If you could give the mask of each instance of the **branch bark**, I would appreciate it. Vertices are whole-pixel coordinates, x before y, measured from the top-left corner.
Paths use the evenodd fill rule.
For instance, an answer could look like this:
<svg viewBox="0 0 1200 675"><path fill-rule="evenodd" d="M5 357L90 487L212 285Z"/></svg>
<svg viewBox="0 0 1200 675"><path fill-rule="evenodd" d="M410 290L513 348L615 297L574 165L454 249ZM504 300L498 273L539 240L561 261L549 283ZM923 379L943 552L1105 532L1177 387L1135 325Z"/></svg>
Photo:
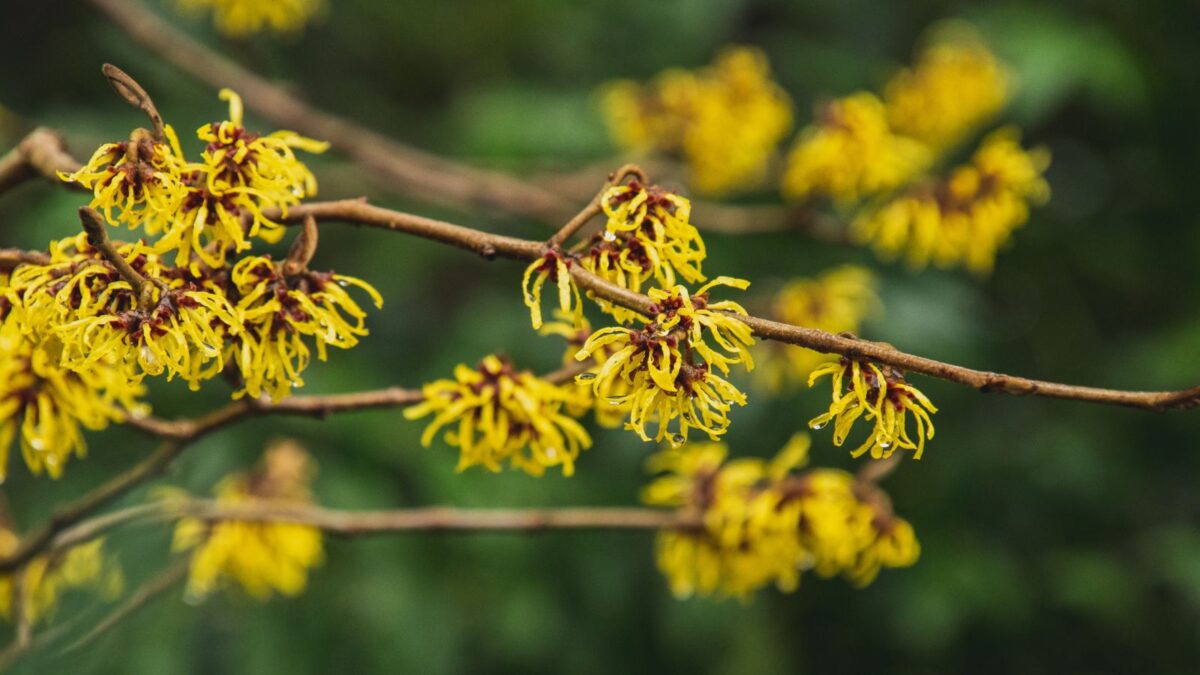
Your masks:
<svg viewBox="0 0 1200 675"><path fill-rule="evenodd" d="M64 141L55 131L42 127L38 127L28 134L16 147L0 158L0 193L4 193L27 180L41 176L72 189L86 190L80 186L64 183L56 176L59 171L70 173L77 171L82 165L68 153Z"/></svg>
<svg viewBox="0 0 1200 675"><path fill-rule="evenodd" d="M843 334L839 335L753 316L729 314L751 327L758 338L774 340L822 352L871 361L965 385L982 392L997 392L1019 396L1027 395L1122 406L1157 412L1194 407L1200 403L1200 385L1178 391L1131 391L1072 385L968 368L900 351L888 345ZM267 216L292 224L301 222L310 215L320 221L339 221L406 233L452 245L477 253L486 258L502 257L520 260L533 260L545 254L548 249L544 243L493 234L455 224L370 205L363 199L301 204L288 210L287 214L271 213ZM646 296L609 283L576 264L570 270L576 283L599 297L642 313L648 313L652 301Z"/></svg>

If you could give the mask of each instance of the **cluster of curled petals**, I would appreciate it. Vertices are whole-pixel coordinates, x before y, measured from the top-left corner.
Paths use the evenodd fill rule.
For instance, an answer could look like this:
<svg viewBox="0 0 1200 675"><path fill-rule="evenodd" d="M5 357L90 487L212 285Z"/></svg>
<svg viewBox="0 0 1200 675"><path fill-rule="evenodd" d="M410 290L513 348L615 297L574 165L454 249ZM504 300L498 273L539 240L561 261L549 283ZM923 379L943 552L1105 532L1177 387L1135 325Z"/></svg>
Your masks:
<svg viewBox="0 0 1200 675"><path fill-rule="evenodd" d="M1027 221L1031 204L1042 204L1049 196L1049 188L1042 174L1049 165L1050 155L1044 148L1022 149L1016 129L1003 127L985 139L968 164L956 168L945 178L935 183L918 185L884 204L863 213L854 223L853 234L860 242L870 243L881 257L893 258L903 255L915 269L932 263L942 267L962 265L977 273L991 272L998 251L1010 240L1013 232Z"/></svg>
<svg viewBox="0 0 1200 675"><path fill-rule="evenodd" d="M263 600L276 592L286 596L295 596L304 590L310 569L322 561L323 553L322 533L314 527L295 523L277 522L222 521L210 523L195 519L181 519L176 527L173 544L175 551L191 551L187 588L188 596L199 600L230 582L235 582L250 596ZM251 472L226 477L217 488L217 504L227 506L304 506L312 503L309 487L315 472L311 458L293 441L281 441L267 449L258 468Z"/></svg>
<svg viewBox="0 0 1200 675"><path fill-rule="evenodd" d="M889 126L884 105L876 96L867 92L861 92L827 103L819 109L817 119L802 131L788 157L782 183L783 193L789 198L801 200L816 196L826 196L838 203L845 204L897 188L910 180L928 166L930 158L927 148L915 140L895 133Z"/></svg>
<svg viewBox="0 0 1200 675"><path fill-rule="evenodd" d="M620 427L628 413L628 403L620 403L621 398L629 393L629 383L615 378L599 396L591 386L580 386L573 381L561 386L567 396L564 409L573 417L582 418L590 411L599 425L608 428ZM574 356L587 342L593 331L586 317L576 317L559 313L556 320L545 323L540 331L541 335L554 335L563 338L567 345L563 360L566 365L575 363ZM580 376L585 382L591 380L613 352L612 348L602 348L593 353L591 367Z"/></svg>
<svg viewBox="0 0 1200 675"><path fill-rule="evenodd" d="M303 386L302 374L309 364L311 355L310 342L315 344L318 359L326 361L329 346L345 349L358 345L359 337L369 334L364 322L366 313L345 289L349 286L359 287L368 294L377 308L382 306L382 299L373 286L357 278L326 272L304 271L294 275L285 274L280 265L267 256L250 256L240 260L231 270L229 277L232 294L237 298L233 308L240 330L228 346L228 360L236 364L244 385L235 395L248 394L255 399L265 393L275 401L287 396L293 388Z"/></svg>
<svg viewBox="0 0 1200 675"><path fill-rule="evenodd" d="M738 304L726 301L710 304L707 291L716 284L744 288L749 282L721 277L691 295L681 285L672 291L651 291L658 312L653 319L640 318L642 328L608 327L592 333L574 358L581 361L606 355L602 366L577 377L577 382L590 385L595 396L617 406L628 406L629 418L625 426L647 441L670 439L676 444L686 440L691 429L701 430L714 440L728 430L731 405L745 405L745 395L720 374L728 375L730 365L741 364L748 370L754 366L748 348L753 342L751 332L743 323L721 312L746 313ZM657 430L652 437L646 427L657 423Z"/></svg>
<svg viewBox="0 0 1200 675"><path fill-rule="evenodd" d="M17 436L25 463L35 475L44 471L53 478L60 477L70 456L84 456L87 447L82 430L99 430L114 422L120 422L129 414L142 414L146 410L137 400L144 392L142 385L127 378L124 368L111 361L99 360L73 370L61 366L62 343L54 336L37 337L22 332L11 315L0 323L0 481L7 474L9 449Z"/></svg>
<svg viewBox="0 0 1200 675"><path fill-rule="evenodd" d="M777 320L794 325L804 326L836 334L845 332L858 333L864 319L879 310L881 304L876 291L877 282L872 272L866 268L855 265L843 265L829 270L814 278L796 278L785 284L772 299L773 316ZM806 382L809 375L815 368L834 359L834 356L795 346L765 341L759 347L759 354L767 360L764 366L754 370L758 381L766 390L778 392L789 382Z"/></svg>
<svg viewBox="0 0 1200 675"><path fill-rule="evenodd" d="M116 561L105 552L103 538L91 541L46 555L36 557L24 566L19 578L21 587L18 593L14 576L10 574L0 575L0 616L12 621L17 598L21 600L23 617L33 623L52 615L62 595L74 591L89 591L107 600L115 599L124 587L124 576ZM9 556L17 551L21 541L10 528L0 528L0 556Z"/></svg>
<svg viewBox="0 0 1200 675"><path fill-rule="evenodd" d="M825 578L841 574L859 586L869 584L883 567L904 567L914 563L920 551L910 525L892 514L888 500L876 486L861 483L848 473L827 469L793 472L807 461L808 435L797 434L772 461L746 458L726 461L727 447L717 443L691 444L654 455L648 465L652 472L663 473L643 490L643 500L649 504L673 508L697 517L701 524L698 528L660 532L657 543L657 561L674 594L683 598L694 594L744 597L772 583L785 592L795 591L803 571L811 569Z"/></svg>
<svg viewBox="0 0 1200 675"><path fill-rule="evenodd" d="M954 144L999 112L1008 100L1011 79L974 29L958 21L936 26L929 45L922 50L913 66L902 70L893 76L883 90L889 123L897 131L936 148L943 148Z"/></svg>
<svg viewBox="0 0 1200 675"><path fill-rule="evenodd" d="M612 187L602 195L600 204L607 218L605 229L593 238L588 249L581 254L580 265L609 282L639 293L645 282L651 280L661 287L673 287L679 278L691 282L704 281L701 265L708 252L698 230L690 221L691 205L687 199L656 186L645 187L635 180L627 184ZM636 313L597 298L598 305L621 323L628 323L637 317Z"/></svg>
<svg viewBox="0 0 1200 675"><path fill-rule="evenodd" d="M282 237L282 226L266 217L263 212L275 209L284 210L317 193L314 175L294 154L295 149L316 153L323 152L328 145L283 130L266 136L244 129L241 98L228 89L220 91L221 98L230 102L229 120L204 125L197 132L198 138L207 144L199 162L187 162L171 127L165 127L164 139L157 139L144 129L135 131L128 142L105 144L79 172L60 176L66 181L78 183L94 191L90 206L102 212L112 225L143 226L148 235L163 234L153 245L155 253L174 252L177 266L204 264L222 267L229 252L239 252L250 248L249 239L257 237L271 243Z"/></svg>
<svg viewBox="0 0 1200 675"><path fill-rule="evenodd" d="M866 440L850 454L856 458L868 453L875 459L890 457L897 449L912 450L914 459L920 459L926 442L935 435L931 415L938 411L925 395L904 380L903 374L889 366L844 357L813 371L809 379L810 386L822 377L830 376L832 385L831 403L828 411L812 419L808 424L816 430L833 423L833 443L840 447L859 418L873 425ZM916 423L915 439L909 434L907 422L910 412Z"/></svg>
<svg viewBox="0 0 1200 675"><path fill-rule="evenodd" d="M736 46L721 53L711 66L695 71L669 70L645 86L622 80L609 85L604 94L604 110L612 137L624 148L638 152L658 152L681 155L689 167L692 186L701 193L722 194L757 187L765 180L775 148L792 127L792 106L788 96L771 78L770 65L761 50Z"/></svg>
<svg viewBox="0 0 1200 675"><path fill-rule="evenodd" d="M268 31L279 34L295 34L305 27L325 6L324 0L175 0L182 10L193 12L211 10L216 27L223 34L232 38L245 38L254 34Z"/></svg>
<svg viewBox="0 0 1200 675"><path fill-rule="evenodd" d="M580 294L571 277L570 268L574 260L556 249L548 251L540 258L531 263L526 269L523 277L522 286L524 302L530 311L532 327L536 330L543 326L541 306L542 291L547 282L551 283L557 290L559 312L572 318L577 323L582 320L582 300Z"/></svg>
<svg viewBox="0 0 1200 675"><path fill-rule="evenodd" d="M194 388L223 369L222 351L226 337L239 331L230 303L222 294L164 267L153 252L139 243L121 245L115 250L145 281L144 288L137 288L89 245L83 233L52 245L49 263L42 265L23 265L14 271L11 283L17 321L30 335L47 332L61 343L61 366L81 372L103 363L122 364L131 379L166 374L169 379L179 376Z"/></svg>
<svg viewBox="0 0 1200 675"><path fill-rule="evenodd" d="M62 180L79 184L93 193L91 206L104 214L107 221L134 229L142 227L147 235L157 235L171 228L186 194L184 179L189 170L176 134L169 124L164 129L164 138L158 139L145 129L135 129L128 141L107 143L99 147L86 164L74 173L59 173Z"/></svg>
<svg viewBox="0 0 1200 675"><path fill-rule="evenodd" d="M475 466L482 466L490 471L501 471L503 462L534 476L542 476L547 468L560 467L564 475L573 475L575 462L581 451L591 446L591 439L586 430L564 410L572 398L566 389L538 377L527 371L518 371L506 357L489 354L474 368L461 364L455 369L454 378L438 380L423 386L425 401L404 411L405 417L415 419L434 415L421 438L427 448L440 431L446 428L445 443L460 449L459 471Z"/></svg>

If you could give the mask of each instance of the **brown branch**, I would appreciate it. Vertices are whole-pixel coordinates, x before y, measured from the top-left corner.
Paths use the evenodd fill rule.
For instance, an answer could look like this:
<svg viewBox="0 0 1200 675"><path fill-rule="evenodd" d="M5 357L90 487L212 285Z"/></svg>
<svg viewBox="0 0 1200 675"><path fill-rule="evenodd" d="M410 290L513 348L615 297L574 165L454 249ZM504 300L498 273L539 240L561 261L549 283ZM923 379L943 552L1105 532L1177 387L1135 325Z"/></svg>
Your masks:
<svg viewBox="0 0 1200 675"><path fill-rule="evenodd" d="M134 0L91 0L94 4L130 37L182 71L216 88L229 87L239 92L247 107L280 126L330 143L377 177L385 179L405 194L423 201L458 208L468 207L478 212L495 211L549 221L565 220L573 210L570 201L550 191L503 174L467 166L419 150L358 126L350 121L320 110L210 49L162 19Z"/></svg>
<svg viewBox="0 0 1200 675"><path fill-rule="evenodd" d="M384 389L343 394L315 396L294 396L278 401L241 399L198 418L187 418L169 421L151 417L130 417L125 423L149 434L167 439L192 440L245 418L269 415L307 416L317 418L323 418L338 412L407 406L420 402L424 397L421 391L393 387Z"/></svg>
<svg viewBox="0 0 1200 675"><path fill-rule="evenodd" d="M756 317L729 314L750 326L758 337L782 342L822 352L871 361L969 386L981 392L997 392L1021 396L1028 395L1123 406L1159 412L1168 410L1192 408L1200 403L1200 385L1179 391L1128 391L1071 385L967 368L900 351L888 345ZM498 256L529 261L544 255L547 249L543 243L492 234L450 223L369 205L361 199L302 204L289 210L287 214L268 214L285 222L295 223L310 215L319 220L334 220L407 233L460 247L490 258ZM627 290L606 281L574 264L570 270L576 283L596 296L646 314L652 303L647 296Z"/></svg>
<svg viewBox="0 0 1200 675"><path fill-rule="evenodd" d="M39 265L48 263L50 258L47 253L39 251L29 251L20 249L8 248L0 249L0 270L4 270L11 269L22 264L35 264Z"/></svg>
<svg viewBox="0 0 1200 675"><path fill-rule="evenodd" d="M62 185L85 191L81 185L63 183L57 176L58 172L74 173L82 165L68 153L64 143L58 134L46 128L39 127L30 132L16 147L0 158L0 194L31 178L42 176Z"/></svg>
<svg viewBox="0 0 1200 675"><path fill-rule="evenodd" d="M150 96L141 85L129 75L115 65L105 63L102 67L102 72L114 92L129 104L145 113L151 122L155 139L162 142L165 138L164 122Z"/></svg>
<svg viewBox="0 0 1200 675"><path fill-rule="evenodd" d="M69 644L61 651L62 655L73 653L92 643L120 622L168 591L187 576L190 561L186 559L178 562L146 582L83 635Z"/></svg>
<svg viewBox="0 0 1200 675"><path fill-rule="evenodd" d="M83 230L86 234L89 245L98 250L109 264L111 264L122 278L129 283L134 293L138 297L140 307L144 310L150 309L153 303L152 284L132 267L118 251L108 236L106 221L95 209L85 206L80 207L78 211Z"/></svg>
<svg viewBox="0 0 1200 675"><path fill-rule="evenodd" d="M188 447L188 441L170 440L161 444L154 453L130 469L55 511L44 525L33 533L22 538L19 546L13 553L0 559L0 573L11 572L19 568L39 554L49 545L57 534L81 521L94 512L107 505L143 482L162 473L173 460Z"/></svg>

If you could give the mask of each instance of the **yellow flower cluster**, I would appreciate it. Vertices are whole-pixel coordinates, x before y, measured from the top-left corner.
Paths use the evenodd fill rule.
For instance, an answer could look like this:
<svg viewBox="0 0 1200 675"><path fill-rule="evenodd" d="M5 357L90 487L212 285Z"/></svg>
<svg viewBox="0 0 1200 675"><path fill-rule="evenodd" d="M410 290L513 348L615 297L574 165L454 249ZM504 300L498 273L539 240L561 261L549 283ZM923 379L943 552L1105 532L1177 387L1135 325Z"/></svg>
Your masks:
<svg viewBox="0 0 1200 675"><path fill-rule="evenodd" d="M640 152L656 151L681 155L690 169L691 183L696 190L716 195L758 187L766 178L775 148L792 127L792 110L789 96L772 80L768 60L760 50L736 46L721 53L711 66L696 71L668 70L646 86L623 80L608 85L603 98L605 115L613 138L624 148Z"/></svg>
<svg viewBox="0 0 1200 675"><path fill-rule="evenodd" d="M23 614L32 624L53 614L61 595L74 590L88 590L107 600L115 599L123 591L124 575L115 560L105 554L102 538L44 556L36 557L23 567L19 577ZM15 600L18 594L13 574L0 575L0 615L9 620L13 619ZM12 555L19 547L19 539L9 528L1 528L0 533L0 556Z"/></svg>
<svg viewBox="0 0 1200 675"><path fill-rule="evenodd" d="M867 453L874 459L888 458L898 449L913 450L913 459L920 459L927 439L933 439L934 428L930 415L938 411L925 395L904 380L903 374L889 366L842 357L838 362L828 364L813 371L809 379L810 386L822 377L831 376L832 394L829 410L808 422L811 428L820 429L833 422L834 427L833 442L839 447L843 444L853 425L860 418L874 423L869 437L851 453L855 458ZM909 412L916 421L917 431L915 440L908 432L907 419Z"/></svg>
<svg viewBox="0 0 1200 675"><path fill-rule="evenodd" d="M1020 146L1018 132L1010 126L994 132L984 139L969 164L957 167L944 179L936 183L919 185L891 201L863 213L855 221L851 232L858 241L871 244L881 257L894 258L903 254L911 267L920 268L932 262L942 267L962 265L981 275L992 270L998 250L1008 242L1013 232L1028 220L1030 203L1041 204L1049 198L1049 187L1042 175L1051 160L1045 147L1025 150Z"/></svg>
<svg viewBox="0 0 1200 675"><path fill-rule="evenodd" d="M682 514L696 517L700 524L697 528L661 531L656 544L658 565L676 596L709 595L744 597L773 582L784 593L796 590L802 571L812 569L824 578L842 574L858 587L868 585L883 567L904 567L915 563L920 551L911 525L892 514L889 501L876 486L856 480L852 475L838 470L816 469L797 474L792 471L806 462L810 438L798 433L772 461L745 458L726 462L727 448L719 443L691 444L652 456L647 466L653 473L666 473L645 487L642 499L649 504L679 509Z"/></svg>
<svg viewBox="0 0 1200 675"><path fill-rule="evenodd" d="M581 255L580 264L587 270L614 284L639 293L647 280L652 280L663 289L675 286L678 278L694 283L705 279L700 267L708 252L698 230L690 221L691 206L689 200L656 186L645 187L635 180L626 185L613 186L602 195L601 206L607 218L604 230L593 238L590 247ZM620 323L628 323L638 317L637 313L596 298L598 306Z"/></svg>
<svg viewBox="0 0 1200 675"><path fill-rule="evenodd" d="M381 300L375 289L357 278L308 270L312 250L295 249L296 260L277 263L262 255L229 260L249 248L253 238L277 242L284 228L274 220L316 189L314 177L292 150L322 151L326 146L285 131L263 136L242 127L242 102L228 89L220 93L230 104L230 120L202 126L197 135L207 144L198 163L187 162L172 127L162 124L160 137L145 129L135 130L127 141L102 145L82 169L60 177L92 191L91 208L82 210L84 233L51 243L44 260L19 264L0 280L0 465L17 433L30 471L59 477L68 458L86 452L81 429L98 430L131 414L146 414L139 401L145 376L178 377L193 388L223 372L240 375L243 386L233 394L280 399L300 385L314 343L318 358L325 360L328 346L350 348L366 333L363 311L344 287L361 287L379 307ZM157 239L129 242L109 241L101 217L110 225L139 229Z"/></svg>
<svg viewBox="0 0 1200 675"><path fill-rule="evenodd" d="M817 329L836 334L844 332L857 333L864 318L879 310L880 303L876 290L876 279L869 269L855 265L844 265L829 270L816 278L797 278L784 285L773 298L773 316L780 321L794 325ZM765 341L760 344L760 353L766 360L765 365L755 371L759 384L769 391L778 392L790 381L804 382L815 368L834 359L833 355L775 342Z"/></svg>
<svg viewBox="0 0 1200 675"><path fill-rule="evenodd" d="M574 464L582 450L591 447L591 438L583 427L563 410L572 398L565 389L525 371L517 371L508 358L489 354L473 369L461 363L455 370L455 378L438 380L423 386L425 401L404 411L405 418L413 419L434 415L420 441L427 448L442 428L458 423L444 434L445 443L460 449L459 472L478 464L493 472L501 470L503 461L534 476L542 476L547 468L558 466L567 477L574 473Z"/></svg>
<svg viewBox="0 0 1200 675"><path fill-rule="evenodd" d="M364 324L365 313L343 288L349 284L364 289L379 307L383 301L373 287L353 277L305 270L295 275L283 275L280 265L265 256L243 257L231 270L168 267L142 244L121 244L116 250L150 285L148 307L130 284L88 244L84 234L52 244L49 263L21 265L13 273L9 294L18 309L14 319L28 335L47 331L59 346L58 366L82 373L101 370L105 364L116 364L135 383L146 375L182 378L193 389L222 372L228 363L237 366L244 385L234 397L268 395L278 401L303 384L301 374L308 364L310 353L306 340L315 342L319 359L326 360L328 346L352 348L367 331Z"/></svg>
<svg viewBox="0 0 1200 675"><path fill-rule="evenodd" d="M788 157L782 184L783 193L789 198L802 200L815 196L828 196L841 205L847 205L869 196L894 190L928 167L931 159L928 149L913 139L896 134L888 126L886 108L876 96L868 92L859 93L827 103L819 111L817 121L803 130Z"/></svg>
<svg viewBox="0 0 1200 675"><path fill-rule="evenodd" d="M590 411L599 425L608 428L620 427L629 411L629 401L621 402L621 397L630 392L630 385L622 380L615 380L606 391L610 398L606 399L596 396L592 386L580 386L574 381L561 386L567 397L564 408L571 417L582 418ZM543 335L556 335L565 339L567 347L563 360L567 366L575 363L575 355L586 343L593 331L590 322L584 317L574 317L560 314L558 320L546 323L539 333ZM614 351L609 347L594 351L592 358L592 367L583 374L584 380L593 378Z"/></svg>
<svg viewBox="0 0 1200 675"><path fill-rule="evenodd" d="M179 270L164 267L157 255L139 243L118 245L117 252L138 273L151 281L149 303L145 304L140 293L88 243L85 233L51 244L49 261L43 265L30 264L17 267L12 276L14 302L22 309L16 316L25 333L49 332L62 346L59 361L63 367L81 371L100 363L121 364L132 380L139 381L146 375L167 375L168 379L179 376L196 390L201 380L210 378L223 369L222 347L226 336L239 332L229 301L210 283L196 284Z"/></svg>
<svg viewBox="0 0 1200 675"><path fill-rule="evenodd" d="M280 34L291 34L299 32L313 17L325 7L325 0L176 0L182 10L194 12L212 10L217 29L223 34L232 38L244 38L268 30Z"/></svg>
<svg viewBox="0 0 1200 675"><path fill-rule="evenodd" d="M286 397L293 387L303 386L302 373L308 365L311 353L305 338L315 343L318 359L326 361L328 345L346 350L358 344L358 338L369 334L364 325L365 313L347 292L345 286L355 286L368 293L377 308L382 307L382 298L373 286L357 278L330 273L307 271L289 277L267 256L250 256L240 260L231 271L230 280L237 299L233 312L240 328L227 348L228 360L237 364L244 386L235 393L235 398L247 394L256 399L266 392L274 401Z"/></svg>
<svg viewBox="0 0 1200 675"><path fill-rule="evenodd" d="M918 55L915 66L897 72L885 86L884 95L889 123L894 130L936 148L951 146L1000 111L1008 100L1010 78L974 29L960 22L951 22L935 27L929 46Z"/></svg>
<svg viewBox="0 0 1200 675"><path fill-rule="evenodd" d="M754 341L750 328L724 313L746 314L744 308L732 301L709 302L708 291L719 284L744 290L750 282L719 276L692 295L681 285L670 291L652 289L654 319L639 317L642 327L637 330L616 325L593 332L575 356L580 362L604 353L607 357L600 368L577 377L580 384L590 383L595 397L617 406L629 405L629 418L625 428L636 432L644 441L651 441L646 425L657 423L654 441L668 439L677 444L686 441L690 429L698 429L714 440L727 431L732 404L745 405L745 395L720 375L729 375L730 365L741 364L750 371L754 364L748 348Z"/></svg>
<svg viewBox="0 0 1200 675"><path fill-rule="evenodd" d="M219 96L230 103L229 120L205 125L196 132L199 139L207 143L200 162L187 162L174 132L167 125L164 139L157 139L144 129L133 132L130 141L103 145L80 171L60 176L93 191L91 207L103 212L110 223L144 228L149 235L164 234L154 245L155 253L177 252L176 265L197 265L199 261L216 268L224 265L227 254L250 248L249 238L258 237L271 244L281 237L283 228L266 214L275 209L282 211L317 193L316 180L306 166L295 158L294 148L319 154L329 146L285 130L264 136L243 128L243 103L237 94L225 88Z"/></svg>
<svg viewBox="0 0 1200 675"><path fill-rule="evenodd" d="M236 582L247 593L257 599L267 599L274 591L290 597L298 595L306 586L309 571L323 559L323 544L321 531L308 525L282 522L225 521L209 523L194 519L183 519L176 525L173 547L176 551L192 550L187 587L188 596L200 600L229 581ZM315 471L310 457L293 441L281 441L268 448L255 472L228 476L217 488L217 504L229 506L269 505L302 506L311 503L310 485Z"/></svg>
<svg viewBox="0 0 1200 675"><path fill-rule="evenodd" d="M97 361L72 371L60 365L61 343L56 337L36 338L21 332L13 320L4 320L0 325L0 481L7 475L8 453L14 438L19 433L20 445L26 466L36 475L44 471L54 479L61 476L71 455L85 456L87 447L81 428L100 431L110 423L123 421L128 414L144 414L146 408L137 401L144 392L142 385L127 378L124 369L111 361Z"/></svg>

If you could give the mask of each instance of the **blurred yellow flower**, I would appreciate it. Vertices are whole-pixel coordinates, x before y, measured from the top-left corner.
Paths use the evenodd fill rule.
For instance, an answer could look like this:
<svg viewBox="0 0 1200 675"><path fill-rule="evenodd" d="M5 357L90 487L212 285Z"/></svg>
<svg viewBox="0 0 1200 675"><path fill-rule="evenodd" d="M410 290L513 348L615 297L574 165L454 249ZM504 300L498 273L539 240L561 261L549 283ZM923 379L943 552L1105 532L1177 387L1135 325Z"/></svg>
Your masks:
<svg viewBox="0 0 1200 675"><path fill-rule="evenodd" d="M294 523L276 522L224 521L210 523L195 519L180 519L174 534L173 550L179 551L192 550L187 587L188 596L199 600L230 581L234 582L255 599L266 600L274 591L290 597L297 595L306 587L309 570L321 562L323 555L322 533L314 527ZM222 481L217 490L217 504L229 506L264 505L301 506L311 503L310 485L316 471L311 458L293 441L279 441L267 449L258 468L251 473L231 475Z"/></svg>
<svg viewBox="0 0 1200 675"><path fill-rule="evenodd" d="M956 168L942 181L915 187L876 208L866 211L855 220L852 229L853 237L863 243L870 243L881 257L891 259L903 254L911 267L922 268L931 262L942 267L962 265L979 274L991 272L999 249L1009 241L1013 232L1028 220L1030 204L1042 204L1049 198L1049 187L1042 175L1049 164L1050 156L1046 148L1022 149L1016 129L1008 127L992 133L985 139L968 164Z"/></svg>
<svg viewBox="0 0 1200 675"><path fill-rule="evenodd" d="M18 576L21 584L20 593L24 614L32 624L52 615L62 594L76 590L89 590L105 600L113 600L121 594L124 584L124 579L121 569L114 559L106 555L103 546L103 539L96 539L52 554L36 557L23 567ZM0 616L13 621L16 591L13 574L0 575ZM0 556L8 556L17 551L20 541L9 528L0 528Z"/></svg>
<svg viewBox="0 0 1200 675"><path fill-rule="evenodd" d="M404 411L405 417L412 420L434 414L420 441L427 448L442 428L456 425L444 435L446 443L460 449L459 472L478 464L493 472L501 471L503 461L534 476L542 476L547 468L558 466L567 477L574 473L574 464L582 450L591 447L591 438L581 425L563 411L571 398L566 390L525 371L517 371L507 358L489 354L473 369L461 363L455 370L454 379L437 380L424 386L425 401Z"/></svg>
<svg viewBox="0 0 1200 675"><path fill-rule="evenodd" d="M688 165L692 185L697 191L716 195L759 187L767 177L775 149L792 127L792 107L788 95L772 80L768 60L760 50L747 47L730 47L719 54L711 66L694 71L668 70L645 86L625 80L608 84L603 93L604 111L611 135L622 148L637 152L655 151L680 155Z"/></svg>
<svg viewBox="0 0 1200 675"><path fill-rule="evenodd" d="M810 438L797 433L772 461L745 458L726 462L727 448L719 443L699 443L666 450L650 458L647 465L651 472L663 474L646 486L641 497L648 504L676 509L701 521L700 528L660 531L656 545L658 565L677 597L717 595L743 598L771 583L787 593L796 590L803 570L813 569L824 578L841 574L860 586L868 584L881 568L913 565L919 552L910 526L891 512L890 502L875 485L862 483L846 472L819 468L797 474L793 471L806 463Z"/></svg>
<svg viewBox="0 0 1200 675"><path fill-rule="evenodd" d="M819 110L817 120L803 130L788 156L782 186L783 194L790 199L802 200L815 196L826 196L840 204L847 204L900 187L926 168L931 160L928 149L917 141L894 133L888 124L885 108L876 96L867 92L859 93L827 103Z"/></svg>
<svg viewBox="0 0 1200 675"><path fill-rule="evenodd" d="M782 322L837 334L844 332L857 333L864 318L878 311L881 305L876 292L877 281L869 269L855 265L844 265L829 270L815 278L797 278L790 281L777 292L772 302L774 318ZM788 381L806 382L813 369L836 358L836 356L778 342L762 341L757 351L766 361L764 366L755 370L756 381L769 391L779 392Z"/></svg>
<svg viewBox="0 0 1200 675"><path fill-rule="evenodd" d="M998 113L1008 100L1010 78L972 26L960 22L950 22L934 27L929 45L921 51L913 67L901 70L885 85L884 96L888 119L894 131L914 138L935 148L945 148L954 144Z"/></svg>
<svg viewBox="0 0 1200 675"><path fill-rule="evenodd" d="M193 12L212 10L216 27L223 34L232 38L246 38L254 34L269 31L279 34L291 34L299 32L319 12L325 9L325 0L176 0L181 9Z"/></svg>

